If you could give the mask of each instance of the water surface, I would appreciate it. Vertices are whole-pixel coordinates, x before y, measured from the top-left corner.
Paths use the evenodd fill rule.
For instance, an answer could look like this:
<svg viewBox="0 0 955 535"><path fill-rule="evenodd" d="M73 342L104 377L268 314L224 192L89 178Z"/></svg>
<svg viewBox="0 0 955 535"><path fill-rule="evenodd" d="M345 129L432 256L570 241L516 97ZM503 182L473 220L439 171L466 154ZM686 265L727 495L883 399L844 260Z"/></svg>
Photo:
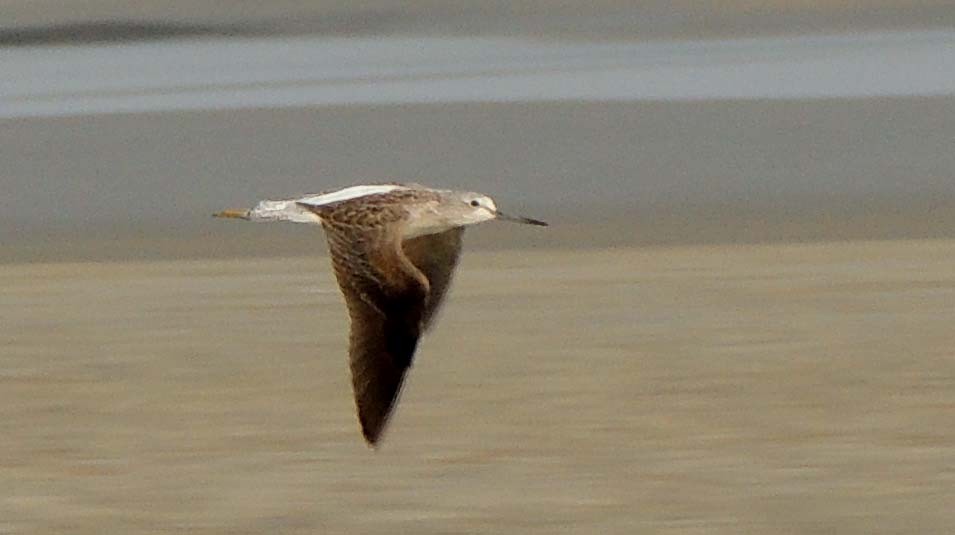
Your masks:
<svg viewBox="0 0 955 535"><path fill-rule="evenodd" d="M955 90L955 31L913 31L721 40L627 43L589 43L500 38L377 37L373 38L294 37L190 40L105 45L26 47L2 50L0 65L6 76L0 87L0 117L56 116L127 112L342 105L471 102L525 102L566 100L605 101L817 98L951 95Z"/></svg>

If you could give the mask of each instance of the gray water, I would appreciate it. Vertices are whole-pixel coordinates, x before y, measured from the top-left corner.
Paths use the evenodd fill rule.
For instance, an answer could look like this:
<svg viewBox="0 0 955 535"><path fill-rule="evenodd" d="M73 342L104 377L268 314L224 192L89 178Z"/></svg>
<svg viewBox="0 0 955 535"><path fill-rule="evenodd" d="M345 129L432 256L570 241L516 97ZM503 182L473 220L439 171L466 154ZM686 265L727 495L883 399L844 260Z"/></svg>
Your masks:
<svg viewBox="0 0 955 535"><path fill-rule="evenodd" d="M646 43L574 43L495 38L294 38L175 41L88 46L0 48L0 205L0 259L168 256L303 251L316 247L312 233L296 228L229 226L208 217L213 211L352 184L404 181L485 192L509 210L548 220L555 226L533 243L552 245L951 237L955 231L955 97L955 32L922 32ZM518 235L492 226L471 238L500 243Z"/></svg>
<svg viewBox="0 0 955 535"><path fill-rule="evenodd" d="M476 102L605 101L748 99L804 99L809 98L952 95L955 91L955 31L915 31L858 33L849 35L635 43L585 43L538 41L508 38L337 38L317 37L195 40L80 46L25 47L0 51L0 117L62 116L127 112L269 108L355 104L460 103Z"/></svg>

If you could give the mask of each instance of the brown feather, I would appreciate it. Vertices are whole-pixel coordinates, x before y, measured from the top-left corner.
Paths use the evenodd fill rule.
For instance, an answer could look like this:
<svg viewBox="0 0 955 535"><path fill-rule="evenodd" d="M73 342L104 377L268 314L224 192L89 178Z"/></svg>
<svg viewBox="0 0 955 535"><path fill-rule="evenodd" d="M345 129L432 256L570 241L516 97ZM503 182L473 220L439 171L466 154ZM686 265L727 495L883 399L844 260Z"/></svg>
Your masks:
<svg viewBox="0 0 955 535"><path fill-rule="evenodd" d="M451 283L461 249L464 226L442 230L456 224L473 224L496 217L527 223L544 224L538 221L502 215L484 195L467 201L476 194L429 189L417 184L404 184L397 188L358 186L352 190L330 190L313 196L276 201L263 201L250 211L225 211L217 215L261 221L321 222L325 229L337 281L343 293L351 321L349 340L349 357L355 401L364 438L373 446L379 441L399 397L405 375L412 362L419 338L433 323ZM404 239L406 233L417 237Z"/></svg>
<svg viewBox="0 0 955 535"><path fill-rule="evenodd" d="M430 234L406 240L401 244L405 254L412 263L422 272L429 282L430 289L422 320L424 330L429 329L441 305L452 280L453 276L460 254L464 227L457 227L440 233Z"/></svg>
<svg viewBox="0 0 955 535"><path fill-rule="evenodd" d="M385 428L399 395L405 374L411 363L422 330L429 290L429 280L406 256L400 244L403 218L408 215L386 204L379 205L379 210L362 212L366 217L373 216L374 221L366 221L365 225L352 225L344 211L351 209L346 202L318 212L322 218L337 280L345 298L351 321L349 356L355 399L363 435L370 445L376 444Z"/></svg>

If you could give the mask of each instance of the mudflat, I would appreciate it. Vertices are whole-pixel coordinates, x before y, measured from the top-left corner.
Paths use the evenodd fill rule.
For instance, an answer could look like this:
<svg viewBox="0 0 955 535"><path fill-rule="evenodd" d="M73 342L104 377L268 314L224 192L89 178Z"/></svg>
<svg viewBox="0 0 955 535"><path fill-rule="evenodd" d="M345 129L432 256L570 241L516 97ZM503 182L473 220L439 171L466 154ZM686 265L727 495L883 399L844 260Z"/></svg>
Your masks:
<svg viewBox="0 0 955 535"><path fill-rule="evenodd" d="M393 422L379 451L364 446L355 420L346 363L346 314L325 257L0 264L0 533L343 533L943 533L955 526L955 353L955 240L558 250L467 251L442 319L421 346Z"/></svg>
<svg viewBox="0 0 955 535"><path fill-rule="evenodd" d="M215 211L252 206L259 199L288 197L347 185L393 181L486 192L504 209L545 220L554 225L545 232L515 232L505 225L491 225L467 236L469 246L523 248L544 245L555 248L610 246L955 238L955 150L955 97L926 98L611 103L585 102L379 106L130 114L0 121L4 167L0 171L0 262L157 259L301 254L323 248L314 227L226 224L209 216Z"/></svg>

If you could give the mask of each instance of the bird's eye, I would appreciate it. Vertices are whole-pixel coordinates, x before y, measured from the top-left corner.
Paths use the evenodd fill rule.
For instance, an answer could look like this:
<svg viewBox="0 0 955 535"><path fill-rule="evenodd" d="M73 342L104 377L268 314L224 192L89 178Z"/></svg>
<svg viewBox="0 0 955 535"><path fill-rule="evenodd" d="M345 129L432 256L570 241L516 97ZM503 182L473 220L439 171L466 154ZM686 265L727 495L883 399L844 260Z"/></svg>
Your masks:
<svg viewBox="0 0 955 535"><path fill-rule="evenodd" d="M480 206L480 204L478 200L473 200L469 203L472 207L476 207Z"/></svg>

